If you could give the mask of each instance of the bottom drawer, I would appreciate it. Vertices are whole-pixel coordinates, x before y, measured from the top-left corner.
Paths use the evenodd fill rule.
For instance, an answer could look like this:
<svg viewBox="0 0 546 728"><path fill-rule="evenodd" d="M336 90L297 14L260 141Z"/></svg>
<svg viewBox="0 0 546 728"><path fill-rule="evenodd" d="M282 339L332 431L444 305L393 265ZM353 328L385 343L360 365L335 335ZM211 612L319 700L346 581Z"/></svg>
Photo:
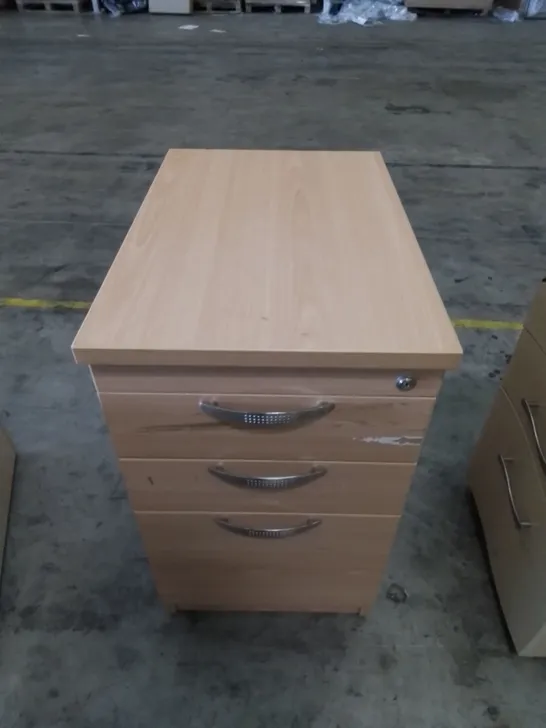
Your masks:
<svg viewBox="0 0 546 728"><path fill-rule="evenodd" d="M544 576L546 569L546 501L542 487L542 475L534 452L526 438L524 430L506 394L500 390L471 463L469 479L483 527L488 553L497 591L515 647L520 654L530 656L546 656L546 580Z"/></svg>
<svg viewBox="0 0 546 728"><path fill-rule="evenodd" d="M367 611L374 600L398 522L396 517L334 516L300 516L281 514L197 514L136 512L137 518L159 594L165 604L172 609L355 612Z"/></svg>

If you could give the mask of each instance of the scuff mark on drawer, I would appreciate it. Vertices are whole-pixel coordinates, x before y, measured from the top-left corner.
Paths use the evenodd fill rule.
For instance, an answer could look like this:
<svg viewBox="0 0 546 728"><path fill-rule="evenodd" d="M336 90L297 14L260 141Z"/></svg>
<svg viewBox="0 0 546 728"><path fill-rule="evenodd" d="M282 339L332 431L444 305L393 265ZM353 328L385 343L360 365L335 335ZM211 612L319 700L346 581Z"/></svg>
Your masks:
<svg viewBox="0 0 546 728"><path fill-rule="evenodd" d="M218 422L202 422L204 423L182 424L171 424L149 425L139 428L138 431L144 433L157 433L180 432L189 432L199 430L204 430L215 429L224 426L224 427L229 426L224 423Z"/></svg>
<svg viewBox="0 0 546 728"><path fill-rule="evenodd" d="M354 441L357 441L370 444L376 444L394 446L405 446L412 445L414 446L422 444L423 437L419 436L390 436L374 437L368 436L370 437L357 438L353 438Z"/></svg>

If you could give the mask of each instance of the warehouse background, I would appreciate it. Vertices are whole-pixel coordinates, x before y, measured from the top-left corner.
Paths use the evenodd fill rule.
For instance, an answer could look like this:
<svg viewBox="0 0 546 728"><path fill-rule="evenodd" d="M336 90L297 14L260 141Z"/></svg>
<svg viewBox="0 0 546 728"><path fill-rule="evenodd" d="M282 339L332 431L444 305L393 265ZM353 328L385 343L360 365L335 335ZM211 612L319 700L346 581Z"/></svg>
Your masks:
<svg viewBox="0 0 546 728"><path fill-rule="evenodd" d="M182 32L173 18L126 18L118 22L72 17L44 19L14 14L0 17L0 218L2 222L0 281L1 422L10 429L19 455L1 599L0 690L4 726L193 726L313 727L534 728L546 719L545 662L520 660L512 655L491 585L465 481L468 456L518 334L518 325L546 268L545 229L546 138L542 132L546 96L544 26L537 20L508 26L481 19L428 20L373 28L319 26L306 16L204 17L195 32ZM72 362L70 343L168 147L381 149L450 314L456 321L466 355L461 370L447 377L378 602L370 617L287 615L165 615L157 600L87 372ZM392 583L401 588L395 601L385 596ZM74 302L53 309L53 301Z"/></svg>

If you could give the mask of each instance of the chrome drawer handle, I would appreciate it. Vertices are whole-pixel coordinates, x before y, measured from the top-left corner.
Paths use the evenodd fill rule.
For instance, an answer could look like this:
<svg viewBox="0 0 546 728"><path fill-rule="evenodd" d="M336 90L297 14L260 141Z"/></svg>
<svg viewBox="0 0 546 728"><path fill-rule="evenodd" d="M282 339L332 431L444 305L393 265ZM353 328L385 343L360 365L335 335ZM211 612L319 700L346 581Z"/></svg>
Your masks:
<svg viewBox="0 0 546 728"><path fill-rule="evenodd" d="M538 404L529 402L527 399L523 398L521 401L522 406L529 419L532 430L536 448L542 468L546 473L546 458L540 442L537 425L532 407L539 408Z"/></svg>
<svg viewBox="0 0 546 728"><path fill-rule="evenodd" d="M303 486L316 480L322 477L327 473L327 469L323 467L312 467L307 473L295 475L281 476L252 476L240 475L230 472L220 465L216 465L208 468L209 473L226 483L242 488L262 490L287 490Z"/></svg>
<svg viewBox="0 0 546 728"><path fill-rule="evenodd" d="M258 428L263 429L301 426L325 416L335 408L334 403L322 402L311 408L285 412L258 412L240 411L222 407L215 402L201 401L199 406L202 412L224 424L236 427Z"/></svg>
<svg viewBox="0 0 546 728"><path fill-rule="evenodd" d="M530 528L533 524L531 522L522 520L520 517L516 506L512 489L510 475L508 469L508 464L514 460L505 458L499 454L498 459L502 469L506 485L509 502L512 514L515 524L518 529Z"/></svg>
<svg viewBox="0 0 546 728"><path fill-rule="evenodd" d="M216 518L215 523L220 527L232 533L243 536L252 538L275 539L282 539L298 535L309 531L321 525L322 521L319 519L308 519L304 522L294 526L281 528L267 528L257 529L243 526L231 523L229 519L221 518Z"/></svg>

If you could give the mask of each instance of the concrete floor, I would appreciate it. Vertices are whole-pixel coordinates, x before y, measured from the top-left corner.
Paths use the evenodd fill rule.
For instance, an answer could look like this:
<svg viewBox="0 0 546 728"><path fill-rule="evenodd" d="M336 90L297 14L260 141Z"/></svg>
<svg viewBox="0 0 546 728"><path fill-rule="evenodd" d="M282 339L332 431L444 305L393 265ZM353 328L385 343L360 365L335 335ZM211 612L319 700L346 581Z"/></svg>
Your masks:
<svg viewBox="0 0 546 728"><path fill-rule="evenodd" d="M343 616L205 614L168 617L159 606L87 372L72 362L69 347L82 313L0 308L1 406L19 455L1 601L0 710L2 728L171 728L246 728L535 728L546 723L546 662L518 659L512 654L494 597L464 481L467 458L517 334L508 330L458 330L466 351L462 370L447 377L377 604L367 620ZM454 317L520 321L537 282L546 271L546 135L542 132L546 94L546 25L536 21L507 27L487 20L436 19L371 28L318 26L314 18L300 16L198 17L196 32L178 30L184 19L137 17L117 20L36 15L0 15L0 221L0 296L85 300L92 298L167 148L175 146L382 149L447 307ZM393 603L384 594L393 581L409 593L406 603Z"/></svg>

